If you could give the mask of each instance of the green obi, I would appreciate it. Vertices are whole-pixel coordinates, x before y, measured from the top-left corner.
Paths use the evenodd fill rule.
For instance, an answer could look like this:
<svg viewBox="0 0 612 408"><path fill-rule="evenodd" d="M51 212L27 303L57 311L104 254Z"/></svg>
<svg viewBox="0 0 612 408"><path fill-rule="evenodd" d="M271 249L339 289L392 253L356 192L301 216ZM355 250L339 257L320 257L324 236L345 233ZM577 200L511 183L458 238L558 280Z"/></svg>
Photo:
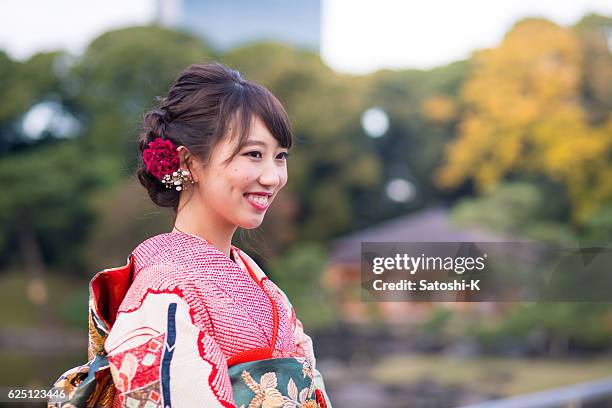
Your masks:
<svg viewBox="0 0 612 408"><path fill-rule="evenodd" d="M242 363L229 367L229 375L232 383L235 405L240 408L255 407L278 408L282 407L309 408L322 408L326 407L322 392L315 389L312 370L304 358L296 357L288 358L273 358L253 361Z"/></svg>

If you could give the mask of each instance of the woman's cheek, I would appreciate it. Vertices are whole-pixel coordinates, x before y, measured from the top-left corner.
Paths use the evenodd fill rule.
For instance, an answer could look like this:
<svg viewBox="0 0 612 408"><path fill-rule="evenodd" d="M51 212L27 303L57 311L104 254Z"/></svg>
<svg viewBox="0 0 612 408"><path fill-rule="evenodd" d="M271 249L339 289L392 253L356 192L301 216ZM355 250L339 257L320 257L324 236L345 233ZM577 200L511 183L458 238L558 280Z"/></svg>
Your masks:
<svg viewBox="0 0 612 408"><path fill-rule="evenodd" d="M282 172L280 177L281 181L279 189L283 188L286 184L288 180L288 174L287 169L285 166L284 172Z"/></svg>
<svg viewBox="0 0 612 408"><path fill-rule="evenodd" d="M242 183L246 186L250 184L253 180L253 177L247 174L242 178Z"/></svg>

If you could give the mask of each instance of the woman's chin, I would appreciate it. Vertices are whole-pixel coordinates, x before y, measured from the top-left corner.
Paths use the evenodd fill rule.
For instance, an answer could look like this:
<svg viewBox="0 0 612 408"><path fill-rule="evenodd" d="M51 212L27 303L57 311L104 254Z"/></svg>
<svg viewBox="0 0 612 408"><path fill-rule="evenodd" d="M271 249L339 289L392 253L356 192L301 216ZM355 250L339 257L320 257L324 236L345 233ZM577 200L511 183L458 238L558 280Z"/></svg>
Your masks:
<svg viewBox="0 0 612 408"><path fill-rule="evenodd" d="M254 218L243 220L238 226L243 229L254 229L258 227L262 224L263 220L263 217L254 217Z"/></svg>

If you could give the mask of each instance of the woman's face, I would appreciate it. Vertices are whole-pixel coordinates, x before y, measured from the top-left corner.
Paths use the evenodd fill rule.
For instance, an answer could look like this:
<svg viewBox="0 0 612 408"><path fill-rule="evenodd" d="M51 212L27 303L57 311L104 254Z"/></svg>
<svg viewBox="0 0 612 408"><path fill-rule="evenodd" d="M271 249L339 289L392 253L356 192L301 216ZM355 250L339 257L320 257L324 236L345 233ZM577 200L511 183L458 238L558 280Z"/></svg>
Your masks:
<svg viewBox="0 0 612 408"><path fill-rule="evenodd" d="M212 152L209 163L205 166L199 165L191 169L196 184L193 185L203 205L203 210L207 212L207 216L215 218L220 223L248 229L256 228L262 223L265 213L278 193L287 183L287 149L279 146L277 141L259 118L255 118L248 135L247 143L230 161L226 162L233 152L238 142L236 138L227 137L219 142Z"/></svg>

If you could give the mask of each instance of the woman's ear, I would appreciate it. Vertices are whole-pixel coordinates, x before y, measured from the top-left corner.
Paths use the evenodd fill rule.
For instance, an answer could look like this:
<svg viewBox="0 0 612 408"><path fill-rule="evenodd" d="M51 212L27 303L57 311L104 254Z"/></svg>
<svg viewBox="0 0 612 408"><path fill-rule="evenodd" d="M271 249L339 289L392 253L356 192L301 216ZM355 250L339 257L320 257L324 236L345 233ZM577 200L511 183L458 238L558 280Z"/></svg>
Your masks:
<svg viewBox="0 0 612 408"><path fill-rule="evenodd" d="M182 145L177 148L179 154L180 162L180 168L189 170L191 177L194 182L198 182L197 181L198 176L194 170L196 170L197 162L196 160L190 152L185 146Z"/></svg>

